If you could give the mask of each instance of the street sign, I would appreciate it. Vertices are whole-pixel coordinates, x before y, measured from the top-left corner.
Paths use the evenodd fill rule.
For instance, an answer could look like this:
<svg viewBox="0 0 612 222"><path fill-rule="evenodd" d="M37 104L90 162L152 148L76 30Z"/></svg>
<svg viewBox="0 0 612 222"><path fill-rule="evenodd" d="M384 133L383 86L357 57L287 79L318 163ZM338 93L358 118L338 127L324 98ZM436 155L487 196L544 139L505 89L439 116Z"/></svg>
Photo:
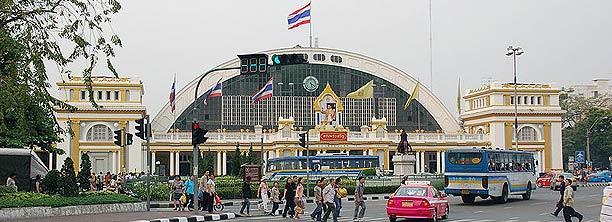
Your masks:
<svg viewBox="0 0 612 222"><path fill-rule="evenodd" d="M578 163L585 163L585 152L583 151L575 151L575 162Z"/></svg>

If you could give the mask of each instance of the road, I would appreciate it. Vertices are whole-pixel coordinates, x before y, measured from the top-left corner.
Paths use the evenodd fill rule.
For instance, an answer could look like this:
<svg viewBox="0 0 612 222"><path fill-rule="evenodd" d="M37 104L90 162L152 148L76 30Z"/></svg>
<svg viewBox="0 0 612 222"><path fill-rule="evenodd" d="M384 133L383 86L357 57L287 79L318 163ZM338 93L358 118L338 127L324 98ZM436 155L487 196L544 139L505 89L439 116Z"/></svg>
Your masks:
<svg viewBox="0 0 612 222"><path fill-rule="evenodd" d="M554 210L555 204L559 197L559 193L546 189L539 189L534 192L531 200L525 201L520 199L520 196L516 196L506 204L495 204L490 200L479 200L478 198L476 203L472 205L462 204L460 197L449 197L451 213L449 219L441 221L470 222L492 222L496 221L505 222L560 222L564 220L561 215L556 218L548 214ZM581 187L576 193L576 204L575 209L584 215L584 222L594 222L599 221L599 213L601 209L601 199L603 187ZM376 201L367 201L366 221L387 221L385 207L386 201L382 200ZM342 217L338 221L351 221L354 208L353 202L343 201ZM231 221L293 221L290 219L284 219L280 217L271 217L250 218L238 218ZM304 221L310 221L309 216L306 216ZM312 206L309 206L308 213L312 211Z"/></svg>
<svg viewBox="0 0 612 222"><path fill-rule="evenodd" d="M449 219L442 221L467 222L492 222L496 221L505 222L563 222L562 216L555 218L548 214L554 210L555 204L559 197L559 193L546 189L538 189L533 193L531 201L520 200L520 196L515 196L506 204L495 204L490 200L483 200L477 199L476 203L472 205L462 204L460 197L449 197L451 213ZM138 212L134 213L101 214L47 218L36 218L24 220L17 220L26 222L43 221L74 222L87 221L105 222L147 220L161 218L171 218L177 216L191 216L191 212ZM603 187L580 187L576 193L575 209L584 215L584 222L597 222L601 207L602 193ZM367 200L366 221L378 222L387 221L385 209L386 200ZM264 216L245 217L228 220L228 222L253 221L264 221L268 222L277 221L296 221L288 218ZM353 202L344 201L340 221L351 221L354 208ZM308 215L313 209L313 204L308 204L303 221L311 221ZM238 212L240 208L236 206L225 208L225 212ZM251 214L256 215L261 212L254 210Z"/></svg>

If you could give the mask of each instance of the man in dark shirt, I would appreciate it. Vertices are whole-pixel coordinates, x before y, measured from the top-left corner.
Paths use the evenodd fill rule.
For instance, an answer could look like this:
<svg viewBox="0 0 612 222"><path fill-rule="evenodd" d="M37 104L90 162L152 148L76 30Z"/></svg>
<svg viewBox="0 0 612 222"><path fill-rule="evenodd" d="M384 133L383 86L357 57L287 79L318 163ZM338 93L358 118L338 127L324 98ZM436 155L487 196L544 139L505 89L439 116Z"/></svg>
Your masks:
<svg viewBox="0 0 612 222"><path fill-rule="evenodd" d="M294 216L294 212L295 204L294 200L296 192L296 186L294 186L294 182L292 178L288 178L285 187L284 195L283 195L286 201L286 202L282 215L283 218L287 217L286 216L288 212L290 216L292 219Z"/></svg>
<svg viewBox="0 0 612 222"><path fill-rule="evenodd" d="M557 203L555 212L554 212L550 214L556 217L557 217L559 213L560 213L564 206L563 205L563 200L564 192L566 188L565 180L563 175L559 175L558 179L561 180L559 189L560 195L560 199ZM553 181L552 180L550 186L555 186L555 182Z"/></svg>

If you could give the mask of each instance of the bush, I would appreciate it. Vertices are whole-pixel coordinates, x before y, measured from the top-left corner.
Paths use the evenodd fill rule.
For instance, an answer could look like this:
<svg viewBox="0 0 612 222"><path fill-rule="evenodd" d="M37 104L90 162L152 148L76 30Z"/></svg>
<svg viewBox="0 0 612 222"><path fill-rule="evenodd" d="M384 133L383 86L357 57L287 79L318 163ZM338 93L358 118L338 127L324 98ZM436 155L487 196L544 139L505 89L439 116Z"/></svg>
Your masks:
<svg viewBox="0 0 612 222"><path fill-rule="evenodd" d="M81 168L77 176L78 181L79 183L79 187L81 191L86 191L90 190L90 182L89 180L91 176L91 164L89 156L86 153L81 155L81 163L80 168Z"/></svg>
<svg viewBox="0 0 612 222"><path fill-rule="evenodd" d="M69 157L67 158L66 158L63 165L61 169L61 175L60 186L61 194L64 196L74 196L78 194L78 191L77 180L75 176L75 173L72 159Z"/></svg>
<svg viewBox="0 0 612 222"><path fill-rule="evenodd" d="M369 168L362 171L363 176L376 176L376 170L373 168Z"/></svg>
<svg viewBox="0 0 612 222"><path fill-rule="evenodd" d="M169 199L170 190L170 186L167 182L154 181L150 182L150 186L151 200L165 201ZM127 185L128 190L132 192L132 196L142 200L146 200L147 196L146 195L146 185L145 181L139 180L138 181L128 182Z"/></svg>
<svg viewBox="0 0 612 222"><path fill-rule="evenodd" d="M4 186L0 186L0 196L2 196L6 194L16 193L15 189L10 187Z"/></svg>
<svg viewBox="0 0 612 222"><path fill-rule="evenodd" d="M42 181L43 189L43 191L49 194L61 194L60 184L61 178L61 173L57 170L50 170Z"/></svg>
<svg viewBox="0 0 612 222"><path fill-rule="evenodd" d="M55 196L51 196L44 194L20 192L0 197L0 208L32 207L39 206L58 207L80 205L95 205L100 204L123 203L139 202L139 200L126 195L106 192L86 193L70 197Z"/></svg>

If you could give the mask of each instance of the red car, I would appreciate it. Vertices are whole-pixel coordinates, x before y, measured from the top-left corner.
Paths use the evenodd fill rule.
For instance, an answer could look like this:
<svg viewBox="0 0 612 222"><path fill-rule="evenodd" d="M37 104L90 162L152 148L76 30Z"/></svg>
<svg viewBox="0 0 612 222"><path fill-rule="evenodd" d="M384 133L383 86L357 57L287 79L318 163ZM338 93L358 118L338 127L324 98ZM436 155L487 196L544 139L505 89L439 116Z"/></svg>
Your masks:
<svg viewBox="0 0 612 222"><path fill-rule="evenodd" d="M549 173L546 174L538 178L536 182L536 185L541 188L544 187L550 187L552 176L553 178L553 175Z"/></svg>
<svg viewBox="0 0 612 222"><path fill-rule="evenodd" d="M390 221L394 222L399 218L429 219L431 221L435 221L448 218L449 210L449 204L446 196L427 183L410 183L400 186L389 199L386 207L387 215Z"/></svg>

